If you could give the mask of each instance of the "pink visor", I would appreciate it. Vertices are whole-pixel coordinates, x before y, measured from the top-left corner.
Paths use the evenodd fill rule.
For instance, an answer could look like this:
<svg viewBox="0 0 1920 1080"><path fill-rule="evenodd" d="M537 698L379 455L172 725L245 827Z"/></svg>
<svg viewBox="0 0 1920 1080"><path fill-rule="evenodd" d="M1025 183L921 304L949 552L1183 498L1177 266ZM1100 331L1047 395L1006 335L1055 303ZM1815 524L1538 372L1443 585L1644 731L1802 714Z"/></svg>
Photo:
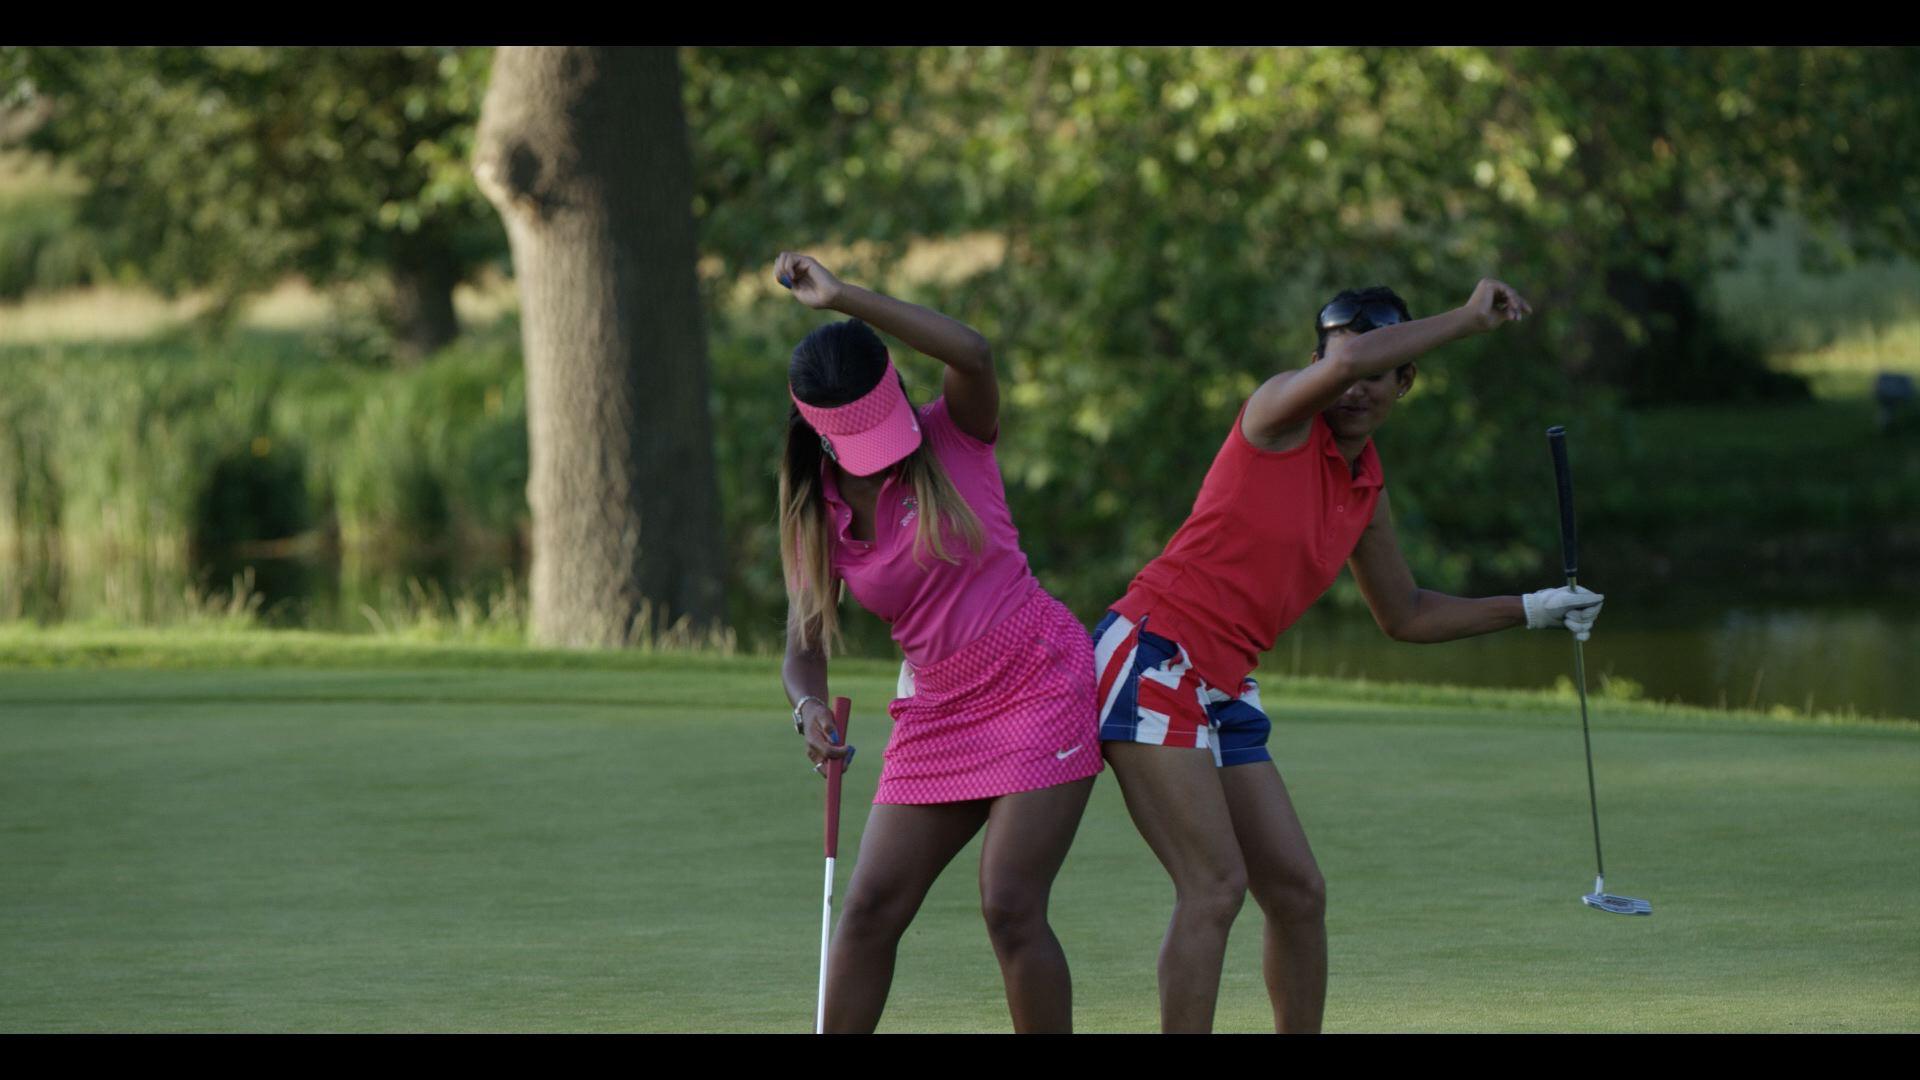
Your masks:
<svg viewBox="0 0 1920 1080"><path fill-rule="evenodd" d="M821 436L823 451L853 475L870 476L900 461L920 446L922 436L915 413L904 393L889 354L885 372L875 387L857 400L840 406L820 407L792 398L803 418Z"/></svg>

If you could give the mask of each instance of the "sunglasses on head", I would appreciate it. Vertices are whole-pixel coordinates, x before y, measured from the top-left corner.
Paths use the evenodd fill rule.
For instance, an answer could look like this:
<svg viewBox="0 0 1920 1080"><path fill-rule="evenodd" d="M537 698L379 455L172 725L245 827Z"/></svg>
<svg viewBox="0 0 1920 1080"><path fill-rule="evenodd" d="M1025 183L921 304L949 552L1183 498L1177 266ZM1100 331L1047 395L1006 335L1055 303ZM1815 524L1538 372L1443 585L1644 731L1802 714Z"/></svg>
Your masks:
<svg viewBox="0 0 1920 1080"><path fill-rule="evenodd" d="M1323 332L1350 327L1357 319L1364 318L1372 329L1400 323L1404 320L1397 308L1383 300L1358 301L1340 298L1323 307L1318 317L1318 327Z"/></svg>

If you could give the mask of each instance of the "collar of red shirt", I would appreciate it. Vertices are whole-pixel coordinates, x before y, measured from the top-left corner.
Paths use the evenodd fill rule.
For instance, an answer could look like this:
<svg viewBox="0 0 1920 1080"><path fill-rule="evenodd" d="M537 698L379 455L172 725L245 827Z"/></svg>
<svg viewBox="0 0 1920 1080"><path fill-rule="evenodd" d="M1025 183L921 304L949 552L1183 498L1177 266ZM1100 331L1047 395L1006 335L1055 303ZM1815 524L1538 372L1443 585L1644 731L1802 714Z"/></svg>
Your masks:
<svg viewBox="0 0 1920 1080"><path fill-rule="evenodd" d="M1323 417L1315 417L1325 433L1323 451L1329 459L1336 460L1346 469L1354 489L1377 488L1383 486L1383 472L1374 443L1370 437L1355 463L1357 469L1349 466Z"/></svg>

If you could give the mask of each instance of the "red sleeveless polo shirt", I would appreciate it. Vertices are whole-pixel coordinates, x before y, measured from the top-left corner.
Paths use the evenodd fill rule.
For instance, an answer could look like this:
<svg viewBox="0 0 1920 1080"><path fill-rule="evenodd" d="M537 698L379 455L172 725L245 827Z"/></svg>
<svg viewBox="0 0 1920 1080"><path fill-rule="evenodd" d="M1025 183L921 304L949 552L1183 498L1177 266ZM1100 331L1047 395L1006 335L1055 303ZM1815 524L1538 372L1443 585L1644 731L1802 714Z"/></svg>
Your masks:
<svg viewBox="0 0 1920 1080"><path fill-rule="evenodd" d="M1342 456L1322 415L1315 415L1305 444L1277 453L1254 447L1241 432L1244 404L1206 476L1190 514L1162 553L1142 569L1112 610L1135 623L1147 615L1149 631L1183 645L1203 681L1232 694L1287 627L1331 586L1371 520L1383 485L1383 472L1371 439L1352 468Z"/></svg>

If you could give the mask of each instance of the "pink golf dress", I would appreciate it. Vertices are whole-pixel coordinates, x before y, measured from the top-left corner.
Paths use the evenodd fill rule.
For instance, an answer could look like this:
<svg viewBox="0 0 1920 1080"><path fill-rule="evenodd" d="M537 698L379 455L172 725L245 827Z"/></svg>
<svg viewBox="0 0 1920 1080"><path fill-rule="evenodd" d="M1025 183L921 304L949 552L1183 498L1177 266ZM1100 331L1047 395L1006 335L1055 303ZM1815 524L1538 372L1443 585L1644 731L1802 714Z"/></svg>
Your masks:
<svg viewBox="0 0 1920 1080"><path fill-rule="evenodd" d="M863 607L887 621L907 660L899 696L888 705L894 722L875 803L928 804L988 798L1072 782L1101 772L1091 641L1079 620L1033 578L1011 519L994 449L955 426L942 397L916 410L927 441L958 492L983 525L984 543L976 553L951 529L942 534L945 548L957 565L914 550L919 508L911 485L890 473L876 500L874 540L865 543L850 536L853 512L840 495L831 463L822 463L833 568Z"/></svg>

